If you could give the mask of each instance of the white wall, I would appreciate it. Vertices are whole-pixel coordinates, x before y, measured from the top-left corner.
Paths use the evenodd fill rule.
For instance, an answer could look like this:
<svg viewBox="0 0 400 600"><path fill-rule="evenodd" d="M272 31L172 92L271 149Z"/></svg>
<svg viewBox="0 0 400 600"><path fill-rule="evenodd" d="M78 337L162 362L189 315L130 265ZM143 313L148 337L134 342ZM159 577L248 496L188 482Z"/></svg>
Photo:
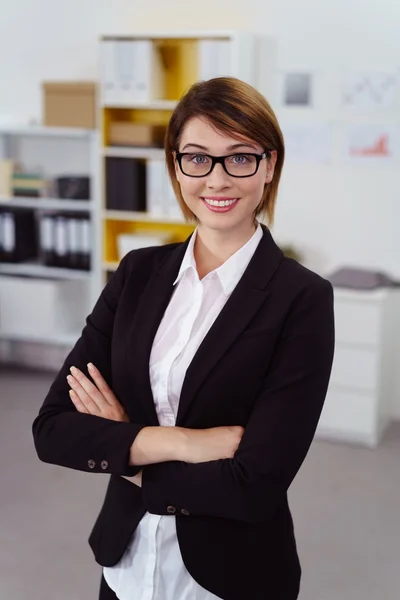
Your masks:
<svg viewBox="0 0 400 600"><path fill-rule="evenodd" d="M315 109L311 113L291 112L295 120L328 120L334 124L335 146L334 160L331 165L318 167L287 164L283 176L274 231L276 239L293 242L303 253L310 266L322 272L344 263L371 266L383 269L400 279L400 236L399 167L349 167L340 160L340 144L344 134L346 117L340 111L338 103L342 74L346 68L375 69L400 68L400 3L395 0L302 0L167 0L71 0L67 3L56 3L51 0L13 0L0 0L0 53L3 84L0 99L0 114L41 119L40 82L44 79L95 78L97 73L97 37L104 33L119 33L153 29L236 28L275 36L278 46L277 74L290 70L303 69L315 73L319 92ZM280 108L278 94L270 99L280 118L287 120L289 112ZM400 419L400 394L396 414ZM393 117L377 116L384 121ZM362 115L354 118L365 120Z"/></svg>

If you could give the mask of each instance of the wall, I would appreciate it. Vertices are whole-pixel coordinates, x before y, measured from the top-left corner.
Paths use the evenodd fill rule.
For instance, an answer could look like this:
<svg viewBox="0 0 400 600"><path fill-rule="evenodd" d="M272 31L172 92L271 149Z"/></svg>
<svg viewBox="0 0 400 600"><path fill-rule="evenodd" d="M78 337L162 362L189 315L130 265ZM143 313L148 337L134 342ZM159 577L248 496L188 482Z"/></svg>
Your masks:
<svg viewBox="0 0 400 600"><path fill-rule="evenodd" d="M207 0L96 0L73 0L63 5L47 0L33 3L28 0L15 0L14 4L0 0L0 56L4 57L1 70L4 85L0 99L0 115L13 115L40 119L40 80L56 78L94 78L97 73L97 37L103 33L119 33L152 29L238 28L274 36L278 43L277 75L288 70L305 70L314 72L320 91L315 108L312 112L292 111L290 116L299 121L324 119L332 123L334 128L335 155L331 165L319 167L287 163L282 181L274 233L278 241L295 243L312 268L325 273L340 264L356 264L383 269L400 279L400 237L397 232L400 215L398 167L349 167L340 160L340 147L347 117L340 112L338 102L342 74L346 68L375 69L400 67L400 37L398 33L400 6L397 0L338 0L334 3L323 0ZM289 118L289 113L280 107L277 86L275 97L269 98L283 123ZM400 391L394 413L400 418Z"/></svg>

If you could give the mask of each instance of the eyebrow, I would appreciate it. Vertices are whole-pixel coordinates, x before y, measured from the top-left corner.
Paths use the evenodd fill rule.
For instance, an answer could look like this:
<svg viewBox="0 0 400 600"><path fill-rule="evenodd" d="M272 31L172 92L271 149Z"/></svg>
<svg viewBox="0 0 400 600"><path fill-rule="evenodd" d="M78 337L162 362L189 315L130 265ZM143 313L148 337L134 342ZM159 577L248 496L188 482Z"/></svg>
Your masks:
<svg viewBox="0 0 400 600"><path fill-rule="evenodd" d="M235 150L239 148L250 148L257 151L257 148L253 145L249 143L243 142L244 143L239 143L233 144L227 147L227 150L230 151ZM208 148L204 146L194 143L188 143L183 147L182 152L189 147L192 147L197 148L201 150L208 151Z"/></svg>

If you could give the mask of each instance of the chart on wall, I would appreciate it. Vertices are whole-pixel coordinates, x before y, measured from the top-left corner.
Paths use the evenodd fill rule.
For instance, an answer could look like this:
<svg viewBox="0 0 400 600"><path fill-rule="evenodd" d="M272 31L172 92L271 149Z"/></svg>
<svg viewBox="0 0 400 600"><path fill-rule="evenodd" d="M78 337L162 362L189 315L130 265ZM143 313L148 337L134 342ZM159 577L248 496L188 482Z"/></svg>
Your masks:
<svg viewBox="0 0 400 600"><path fill-rule="evenodd" d="M370 72L352 71L345 74L343 82L343 89L342 100L344 108L353 109L363 109L372 110L383 109L390 110L395 108L398 102L399 88L399 76L397 72L393 70L378 72Z"/></svg>
<svg viewBox="0 0 400 600"><path fill-rule="evenodd" d="M399 155L399 127L395 125L385 124L365 124L363 125L354 125L349 127L347 133L345 152L345 158L348 162L361 163L392 164Z"/></svg>

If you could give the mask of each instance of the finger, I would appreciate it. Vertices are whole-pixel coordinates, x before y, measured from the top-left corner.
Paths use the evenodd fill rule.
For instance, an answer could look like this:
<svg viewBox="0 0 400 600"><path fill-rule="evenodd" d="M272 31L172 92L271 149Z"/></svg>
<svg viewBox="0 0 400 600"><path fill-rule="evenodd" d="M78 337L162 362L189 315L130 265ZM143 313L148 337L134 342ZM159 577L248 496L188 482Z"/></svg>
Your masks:
<svg viewBox="0 0 400 600"><path fill-rule="evenodd" d="M97 406L99 410L101 410L109 407L109 404L103 395L93 383L89 379L84 373L75 367L71 367L70 370L74 379L76 380L86 393L89 397ZM80 394L81 400L82 398Z"/></svg>
<svg viewBox="0 0 400 600"><path fill-rule="evenodd" d="M87 394L86 390L81 386L79 381L71 375L67 375L67 380L72 389L76 394L81 402L86 408L90 414L94 415L101 416L101 410L98 405L96 401Z"/></svg>
<svg viewBox="0 0 400 600"><path fill-rule="evenodd" d="M71 399L74 405L78 412L86 414L90 414L86 407L84 405L80 400L76 393L75 394L74 390L70 390L69 393Z"/></svg>
<svg viewBox="0 0 400 600"><path fill-rule="evenodd" d="M88 363L87 367L90 374L98 389L109 403L109 404L114 405L118 402L114 394L103 377L98 369L92 363Z"/></svg>

